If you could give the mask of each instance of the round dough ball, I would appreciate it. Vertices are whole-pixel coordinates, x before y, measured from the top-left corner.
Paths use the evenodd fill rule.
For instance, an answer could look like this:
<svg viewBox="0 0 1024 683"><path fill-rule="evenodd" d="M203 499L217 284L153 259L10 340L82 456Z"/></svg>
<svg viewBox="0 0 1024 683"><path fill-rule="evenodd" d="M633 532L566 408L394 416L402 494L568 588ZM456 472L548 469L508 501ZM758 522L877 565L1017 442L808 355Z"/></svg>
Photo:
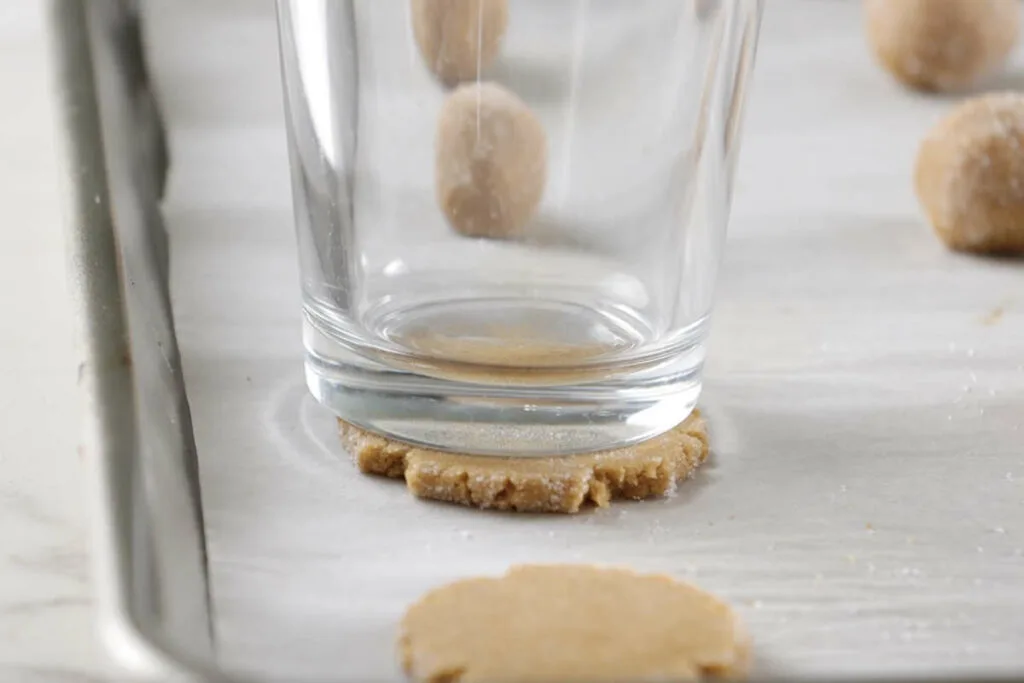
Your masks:
<svg viewBox="0 0 1024 683"><path fill-rule="evenodd" d="M1002 64L1016 43L1019 29L1019 6L1017 0L865 0L866 25L869 42L883 66L899 80L910 87L931 91L947 91L967 87Z"/></svg>
<svg viewBox="0 0 1024 683"><path fill-rule="evenodd" d="M1024 253L1024 94L1004 93L974 98L964 102L937 124L921 144L916 163L915 184L918 197L934 229L946 244L956 250L979 253Z"/></svg>
<svg viewBox="0 0 1024 683"><path fill-rule="evenodd" d="M447 97L440 111L435 144L437 201L452 227L461 234L479 237L511 237L520 234L534 213L542 197L546 180L547 146L545 133L541 123L525 103L504 87L491 83L461 85Z"/></svg>
<svg viewBox="0 0 1024 683"><path fill-rule="evenodd" d="M491 64L498 53L508 22L508 0L411 0L411 17L414 36L427 67L446 84L451 85L464 81L479 79L481 71Z"/></svg>

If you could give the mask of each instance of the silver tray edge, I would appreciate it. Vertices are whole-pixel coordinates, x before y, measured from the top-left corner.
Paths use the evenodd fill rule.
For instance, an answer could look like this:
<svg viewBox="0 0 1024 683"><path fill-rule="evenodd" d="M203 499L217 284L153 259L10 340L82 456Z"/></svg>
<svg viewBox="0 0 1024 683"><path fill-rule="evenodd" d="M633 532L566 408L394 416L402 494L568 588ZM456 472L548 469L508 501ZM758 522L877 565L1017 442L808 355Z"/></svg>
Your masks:
<svg viewBox="0 0 1024 683"><path fill-rule="evenodd" d="M138 512L138 444L143 433L136 409L135 375L116 230L102 129L100 98L90 37L91 12L101 4L74 0L50 0L48 10L60 115L56 144L64 174L67 224L66 237L70 288L75 306L80 358L79 383L84 409L82 453L90 466L92 554L98 626L101 636L116 660L134 675L153 680L180 679L228 682L217 669L183 651L138 609L139 576L160 568L140 566L139 542L147 531ZM205 583L205 567L190 568L201 573Z"/></svg>

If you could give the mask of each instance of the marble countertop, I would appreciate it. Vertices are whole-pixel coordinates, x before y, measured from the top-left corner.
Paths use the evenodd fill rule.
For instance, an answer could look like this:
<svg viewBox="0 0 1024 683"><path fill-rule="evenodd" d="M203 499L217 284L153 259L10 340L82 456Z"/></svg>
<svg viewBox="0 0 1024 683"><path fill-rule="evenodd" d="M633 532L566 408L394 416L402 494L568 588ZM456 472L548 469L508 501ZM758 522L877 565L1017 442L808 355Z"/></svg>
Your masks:
<svg viewBox="0 0 1024 683"><path fill-rule="evenodd" d="M0 385L0 580L0 680L16 683L88 683L118 680L94 632L85 493L81 485L85 465L76 454L79 420L72 308L67 297L60 180L53 130L57 108L50 84L50 57L44 28L47 2L12 2L0 6L0 83L8 96L0 112L0 208L3 218L4 248L0 250L0 269L4 285L0 291L0 310L5 318L0 331L0 372L4 381Z"/></svg>

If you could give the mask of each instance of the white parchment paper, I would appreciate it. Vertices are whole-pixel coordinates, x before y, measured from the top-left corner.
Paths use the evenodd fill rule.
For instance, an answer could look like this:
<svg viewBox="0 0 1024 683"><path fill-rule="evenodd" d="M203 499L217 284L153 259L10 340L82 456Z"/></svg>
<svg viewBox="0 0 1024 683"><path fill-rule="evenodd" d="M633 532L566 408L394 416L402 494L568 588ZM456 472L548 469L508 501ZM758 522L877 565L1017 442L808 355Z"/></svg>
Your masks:
<svg viewBox="0 0 1024 683"><path fill-rule="evenodd" d="M173 167L165 210L172 236L175 309L199 448L221 656L232 667L304 674L342 674L355 680L399 675L393 649L395 625L405 606L430 587L462 575L502 572L510 563L540 561L611 562L676 573L732 600L755 636L761 671L796 675L1024 669L1024 319L1024 261L972 259L947 253L922 222L909 181L917 141L954 101L906 93L876 68L865 46L857 2L772 1L767 9L712 336L704 405L713 429L713 459L672 498L571 517L495 515L412 500L399 483L360 476L337 444L332 418L307 396L302 380L299 295L272 5L266 2L179 3L164 0L150 4L153 60L171 133ZM995 88L1024 83L1020 55Z"/></svg>

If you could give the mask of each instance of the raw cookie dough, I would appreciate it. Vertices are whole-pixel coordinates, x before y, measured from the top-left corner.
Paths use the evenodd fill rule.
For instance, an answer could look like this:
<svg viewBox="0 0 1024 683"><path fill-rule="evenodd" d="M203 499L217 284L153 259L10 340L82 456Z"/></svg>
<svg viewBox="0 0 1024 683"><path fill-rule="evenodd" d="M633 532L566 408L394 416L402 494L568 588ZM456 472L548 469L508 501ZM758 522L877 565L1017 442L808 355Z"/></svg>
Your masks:
<svg viewBox="0 0 1024 683"><path fill-rule="evenodd" d="M408 609L401 624L399 644L404 669L416 680L432 683L504 682L560 682L688 681L708 677L741 677L749 671L750 641L734 613L721 601L698 588L663 575L641 575L621 569L565 565L530 565L511 568L503 578L470 578L431 591Z"/></svg>
<svg viewBox="0 0 1024 683"><path fill-rule="evenodd" d="M677 482L690 477L708 455L706 422L695 410L687 419L667 433L630 447L598 453L547 458L503 458L444 453L420 448L385 438L339 420L341 439L363 473L405 478L409 490L417 497L491 509L536 512L576 513L587 501L605 508L613 498L641 499L662 495L672 490Z"/></svg>
<svg viewBox="0 0 1024 683"><path fill-rule="evenodd" d="M990 94L963 102L935 126L922 143L916 160L915 185L917 195L935 231L948 246L956 250L979 253L1024 253L1024 93Z"/></svg>
<svg viewBox="0 0 1024 683"><path fill-rule="evenodd" d="M1020 9L1017 0L865 0L866 28L869 41L880 63L901 82L908 86L924 90L955 90L970 86L1002 65L1017 41Z"/></svg>
<svg viewBox="0 0 1024 683"><path fill-rule="evenodd" d="M439 113L435 141L435 187L438 204L453 229L466 236L475 237L506 238L520 235L536 211L544 193L547 174L547 143L544 128L535 114L518 96L495 82L460 85L446 98Z"/></svg>
<svg viewBox="0 0 1024 683"><path fill-rule="evenodd" d="M508 24L508 0L411 0L411 16L414 38L427 67L447 86L460 82L480 79L481 71L489 66L497 56Z"/></svg>

